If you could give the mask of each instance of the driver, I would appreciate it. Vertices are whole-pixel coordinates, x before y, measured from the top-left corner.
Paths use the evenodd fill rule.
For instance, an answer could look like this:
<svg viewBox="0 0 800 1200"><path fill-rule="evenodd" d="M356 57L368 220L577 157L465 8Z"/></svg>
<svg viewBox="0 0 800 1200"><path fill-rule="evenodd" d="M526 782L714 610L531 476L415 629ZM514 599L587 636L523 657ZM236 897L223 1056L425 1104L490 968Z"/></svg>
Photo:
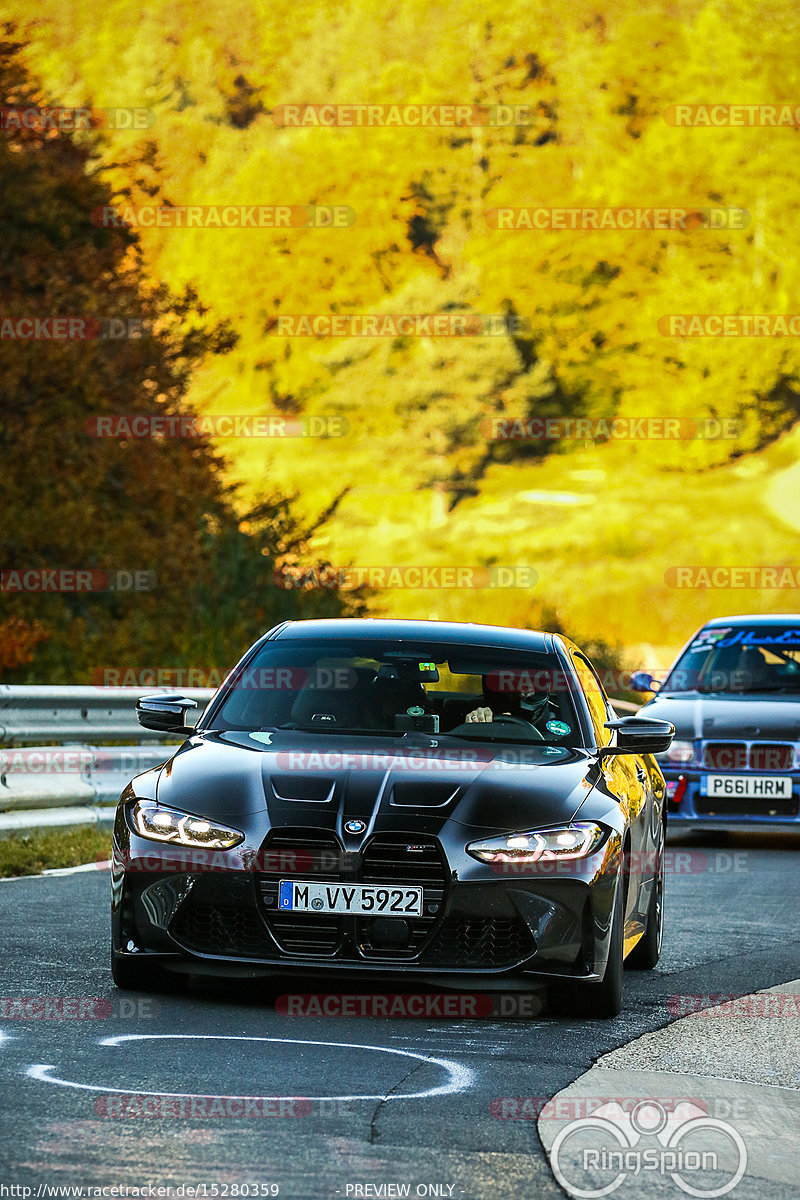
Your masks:
<svg viewBox="0 0 800 1200"><path fill-rule="evenodd" d="M483 691L486 704L478 707L469 712L464 720L468 723L492 722L505 716L523 720L536 727L540 721L550 715L549 705L550 697L550 690L536 690L504 693L502 697L496 692L488 690L485 676L483 682Z"/></svg>

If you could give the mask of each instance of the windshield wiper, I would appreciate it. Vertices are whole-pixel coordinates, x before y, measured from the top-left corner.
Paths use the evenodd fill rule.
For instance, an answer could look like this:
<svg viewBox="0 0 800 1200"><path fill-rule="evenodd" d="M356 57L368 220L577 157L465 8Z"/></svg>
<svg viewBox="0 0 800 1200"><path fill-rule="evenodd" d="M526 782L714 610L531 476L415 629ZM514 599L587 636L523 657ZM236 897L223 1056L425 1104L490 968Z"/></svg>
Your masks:
<svg viewBox="0 0 800 1200"><path fill-rule="evenodd" d="M699 688L695 689L698 693L731 696L747 694L770 693L800 693L800 683L792 685L779 685L775 686L757 685L750 687L728 688Z"/></svg>
<svg viewBox="0 0 800 1200"><path fill-rule="evenodd" d="M747 693L745 694L767 692L771 693L778 692L800 692L800 684L786 684L773 686L757 685L736 689L740 693Z"/></svg>

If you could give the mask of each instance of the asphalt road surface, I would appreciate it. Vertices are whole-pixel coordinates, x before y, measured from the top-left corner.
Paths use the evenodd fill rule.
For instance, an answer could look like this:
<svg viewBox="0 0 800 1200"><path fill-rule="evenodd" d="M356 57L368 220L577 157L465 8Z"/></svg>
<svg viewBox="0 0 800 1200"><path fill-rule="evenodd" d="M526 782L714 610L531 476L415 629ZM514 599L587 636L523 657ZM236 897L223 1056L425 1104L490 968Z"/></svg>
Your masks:
<svg viewBox="0 0 800 1200"><path fill-rule="evenodd" d="M150 997L114 989L108 965L108 873L102 872L33 878L0 883L3 950L0 975L0 1183L36 1189L41 1185L171 1187L160 1195L234 1198L273 1195L301 1200L413 1196L464 1199L561 1196L538 1139L534 1108L502 1102L522 1098L548 1098L586 1070L598 1056L674 1019L676 996L742 994L800 977L796 898L800 837L741 834L670 839L664 954L655 972L627 972L624 1014L612 1021L580 1022L541 1012L534 1020L284 1016L264 983L193 984L183 993ZM353 990L333 978L317 988L322 993ZM310 991L306 984L279 992Z"/></svg>

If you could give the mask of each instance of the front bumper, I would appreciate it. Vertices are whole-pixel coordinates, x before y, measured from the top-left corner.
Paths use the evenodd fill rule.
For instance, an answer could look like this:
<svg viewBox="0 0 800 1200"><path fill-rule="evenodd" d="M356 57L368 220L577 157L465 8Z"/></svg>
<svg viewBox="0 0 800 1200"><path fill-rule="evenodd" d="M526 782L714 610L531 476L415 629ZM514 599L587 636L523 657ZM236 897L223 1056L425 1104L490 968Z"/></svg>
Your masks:
<svg viewBox="0 0 800 1200"><path fill-rule="evenodd" d="M466 856L455 871L438 845L440 870L431 862L422 883L429 912L422 921L399 922L352 916L326 917L278 913L272 900L278 879L290 872L224 869L183 870L151 844L132 836L124 851L116 845L112 864L112 916L114 953L122 957L154 959L171 970L224 975L345 975L352 978L436 982L452 987L468 981L562 979L597 982L605 972L613 900L619 876L618 841L616 834L594 855L570 864L569 873L540 867L499 875L490 867ZM329 874L345 883L355 875ZM387 866L387 879L402 866ZM406 873L395 881L411 882L414 877Z"/></svg>

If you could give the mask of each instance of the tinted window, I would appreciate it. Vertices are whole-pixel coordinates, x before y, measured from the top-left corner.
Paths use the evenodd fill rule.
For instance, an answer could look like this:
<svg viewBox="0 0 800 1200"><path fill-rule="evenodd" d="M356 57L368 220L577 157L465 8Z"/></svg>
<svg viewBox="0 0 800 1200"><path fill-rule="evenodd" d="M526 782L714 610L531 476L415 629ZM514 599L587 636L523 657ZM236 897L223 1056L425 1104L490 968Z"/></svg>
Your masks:
<svg viewBox="0 0 800 1200"><path fill-rule="evenodd" d="M553 656L469 646L365 640L316 642L296 639L265 643L251 663L239 675L211 722L216 729L303 729L322 733L339 731L374 732L401 736L410 733L446 734L467 739L538 742L565 746L581 744L572 695L574 685ZM480 709L488 720L467 722L467 717Z"/></svg>
<svg viewBox="0 0 800 1200"><path fill-rule="evenodd" d="M607 744L610 738L610 732L604 726L609 717L608 707L604 693L594 672L587 660L579 654L573 654L573 662L583 691L587 701L597 744L602 745Z"/></svg>
<svg viewBox="0 0 800 1200"><path fill-rule="evenodd" d="M727 693L785 691L800 692L800 625L777 624L766 626L707 627L699 631L671 671L661 689L667 691L710 691Z"/></svg>

